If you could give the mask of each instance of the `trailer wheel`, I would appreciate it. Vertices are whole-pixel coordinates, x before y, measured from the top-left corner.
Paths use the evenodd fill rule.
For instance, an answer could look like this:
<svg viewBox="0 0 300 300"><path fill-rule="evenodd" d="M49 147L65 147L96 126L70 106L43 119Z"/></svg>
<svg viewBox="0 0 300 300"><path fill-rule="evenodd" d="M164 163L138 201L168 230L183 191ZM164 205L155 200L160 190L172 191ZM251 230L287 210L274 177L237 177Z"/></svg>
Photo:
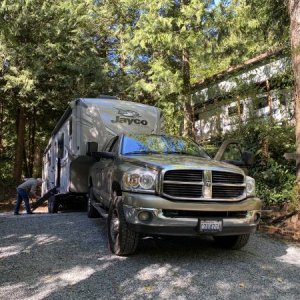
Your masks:
<svg viewBox="0 0 300 300"><path fill-rule="evenodd" d="M214 236L214 239L215 241L220 247L228 249L237 250L238 250L244 247L247 243L249 239L250 235L251 234L241 234L243 235L225 236Z"/></svg>
<svg viewBox="0 0 300 300"><path fill-rule="evenodd" d="M88 198L87 211L88 218L99 218L100 216L99 212L98 212L92 204L92 200L94 199L93 190L92 192L92 187L90 187L89 190Z"/></svg>
<svg viewBox="0 0 300 300"><path fill-rule="evenodd" d="M52 213L50 214L57 213L58 211L58 205L59 207L57 196L56 198L54 194L53 196L51 196L48 200L48 213Z"/></svg>
<svg viewBox="0 0 300 300"><path fill-rule="evenodd" d="M115 192L114 193L113 200L109 210L107 221L108 229L108 237L110 250L115 254L119 256L126 256L134 253L136 249L138 244L139 234L129 228L128 224L126 221L123 209L122 196L117 196Z"/></svg>

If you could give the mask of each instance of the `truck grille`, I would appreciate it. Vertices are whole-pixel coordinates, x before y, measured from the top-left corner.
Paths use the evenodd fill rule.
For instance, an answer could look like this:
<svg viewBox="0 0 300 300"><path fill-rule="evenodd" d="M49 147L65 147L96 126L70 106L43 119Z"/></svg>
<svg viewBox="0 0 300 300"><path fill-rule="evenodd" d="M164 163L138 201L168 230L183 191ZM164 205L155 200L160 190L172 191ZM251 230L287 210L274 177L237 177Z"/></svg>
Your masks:
<svg viewBox="0 0 300 300"><path fill-rule="evenodd" d="M203 177L203 171L201 170L170 170L165 173L164 180L167 181L178 181L197 182L201 182Z"/></svg>
<svg viewBox="0 0 300 300"><path fill-rule="evenodd" d="M212 189L212 198L220 198L224 199L233 198L237 198L243 195L244 191L244 187L234 186L213 186Z"/></svg>
<svg viewBox="0 0 300 300"><path fill-rule="evenodd" d="M164 183L163 189L164 187L164 193L174 197L193 198L198 198L202 197L202 185L192 185L180 184L176 184Z"/></svg>
<svg viewBox="0 0 300 300"><path fill-rule="evenodd" d="M212 182L215 183L243 183L244 181L244 176L240 174L228 172L214 171L212 173Z"/></svg>
<svg viewBox="0 0 300 300"><path fill-rule="evenodd" d="M162 193L167 198L179 200L203 200L207 201L212 200L217 200L236 201L241 199L245 193L244 175L237 173L211 170L169 170L165 172L163 180Z"/></svg>

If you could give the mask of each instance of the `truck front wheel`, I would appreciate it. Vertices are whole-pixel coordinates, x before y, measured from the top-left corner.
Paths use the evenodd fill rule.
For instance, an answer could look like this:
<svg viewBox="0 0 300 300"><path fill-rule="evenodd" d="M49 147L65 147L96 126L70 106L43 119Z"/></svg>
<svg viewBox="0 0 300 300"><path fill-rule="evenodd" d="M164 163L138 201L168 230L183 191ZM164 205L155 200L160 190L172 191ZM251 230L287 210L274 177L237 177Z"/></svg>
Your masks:
<svg viewBox="0 0 300 300"><path fill-rule="evenodd" d="M110 207L107 220L108 230L108 236L109 244L111 251L115 254L119 256L126 256L134 253L137 247L139 235L134 231L130 229L127 223L125 218L121 196L117 196L114 191L114 198Z"/></svg>
<svg viewBox="0 0 300 300"><path fill-rule="evenodd" d="M249 239L250 235L251 234L242 234L244 235L225 236L214 236L214 239L215 241L220 247L229 249L236 250L243 248L247 243Z"/></svg>

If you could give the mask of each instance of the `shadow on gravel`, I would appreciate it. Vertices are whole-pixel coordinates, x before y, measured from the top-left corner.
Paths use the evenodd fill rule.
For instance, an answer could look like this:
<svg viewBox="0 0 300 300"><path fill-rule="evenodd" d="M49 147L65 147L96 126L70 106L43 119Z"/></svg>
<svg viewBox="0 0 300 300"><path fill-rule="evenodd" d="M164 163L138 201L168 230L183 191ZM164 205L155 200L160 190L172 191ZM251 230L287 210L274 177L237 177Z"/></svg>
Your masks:
<svg viewBox="0 0 300 300"><path fill-rule="evenodd" d="M261 235L254 236L243 250L233 251L218 249L211 238L145 238L141 240L136 254L130 257L119 257L111 255L107 248L106 227L104 219L88 219L85 213L66 213L54 215L42 214L19 217L0 215L0 274L0 299L172 299L203 299L210 298L233 299L259 299L281 298L298 299L300 287L299 273L300 269L300 249L296 246L267 238Z"/></svg>

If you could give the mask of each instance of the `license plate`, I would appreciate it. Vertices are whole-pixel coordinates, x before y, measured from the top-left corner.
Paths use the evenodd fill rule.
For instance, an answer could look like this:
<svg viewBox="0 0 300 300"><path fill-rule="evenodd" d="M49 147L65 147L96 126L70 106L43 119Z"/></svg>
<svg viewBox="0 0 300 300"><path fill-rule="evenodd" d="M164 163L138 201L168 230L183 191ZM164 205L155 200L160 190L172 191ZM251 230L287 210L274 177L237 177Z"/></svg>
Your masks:
<svg viewBox="0 0 300 300"><path fill-rule="evenodd" d="M201 220L200 218L199 223L199 228L198 228L200 232L218 232L222 231L222 220Z"/></svg>

